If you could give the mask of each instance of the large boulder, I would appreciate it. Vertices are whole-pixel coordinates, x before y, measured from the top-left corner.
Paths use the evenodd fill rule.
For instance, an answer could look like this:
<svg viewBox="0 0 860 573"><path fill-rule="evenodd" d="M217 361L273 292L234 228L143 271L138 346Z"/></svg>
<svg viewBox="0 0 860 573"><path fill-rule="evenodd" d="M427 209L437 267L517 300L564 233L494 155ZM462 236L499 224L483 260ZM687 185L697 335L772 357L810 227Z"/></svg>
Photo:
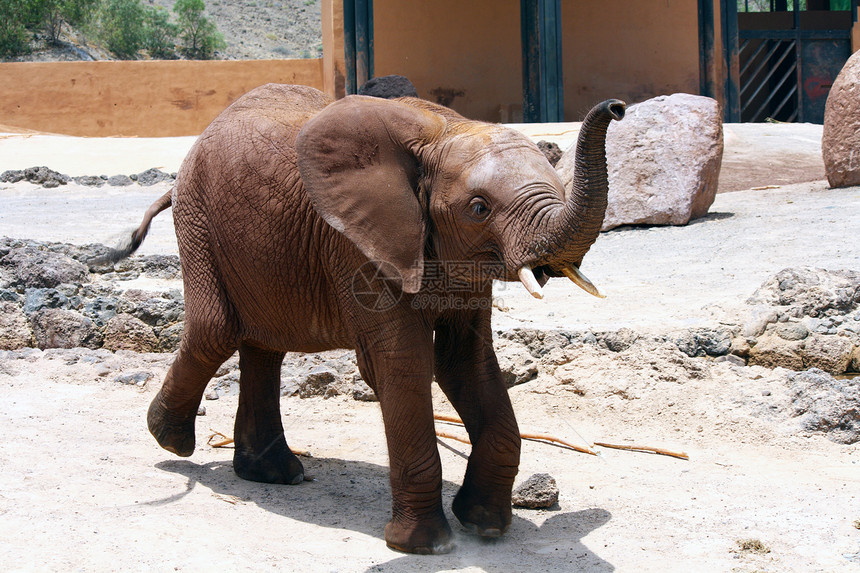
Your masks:
<svg viewBox="0 0 860 573"><path fill-rule="evenodd" d="M822 152L825 168L826 176L831 187L843 187L860 185L860 52L856 52L848 60L834 82L826 101L822 140Z"/></svg>
<svg viewBox="0 0 860 573"><path fill-rule="evenodd" d="M610 124L606 143L609 178L608 204L602 230L608 230L623 225L639 224L660 225L683 225L706 214L716 195L723 150L722 120L719 103L711 98L686 94L657 97L629 107L624 120ZM575 145L564 153L556 167L567 190L572 186L575 162Z"/></svg>

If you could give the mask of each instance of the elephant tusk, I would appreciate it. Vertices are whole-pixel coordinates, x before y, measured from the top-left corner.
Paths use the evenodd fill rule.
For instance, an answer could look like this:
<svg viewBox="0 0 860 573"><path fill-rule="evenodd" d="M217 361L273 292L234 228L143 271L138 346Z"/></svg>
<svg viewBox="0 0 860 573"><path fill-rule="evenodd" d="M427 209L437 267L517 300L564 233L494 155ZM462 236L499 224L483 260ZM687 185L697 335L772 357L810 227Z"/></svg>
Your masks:
<svg viewBox="0 0 860 573"><path fill-rule="evenodd" d="M565 267L562 271L563 274L578 286L590 294L599 298L605 298L605 296L601 294L595 285L576 267Z"/></svg>
<svg viewBox="0 0 860 573"><path fill-rule="evenodd" d="M523 285L532 296L538 299L543 299L543 292L541 287L530 267L524 266L518 270L518 276Z"/></svg>

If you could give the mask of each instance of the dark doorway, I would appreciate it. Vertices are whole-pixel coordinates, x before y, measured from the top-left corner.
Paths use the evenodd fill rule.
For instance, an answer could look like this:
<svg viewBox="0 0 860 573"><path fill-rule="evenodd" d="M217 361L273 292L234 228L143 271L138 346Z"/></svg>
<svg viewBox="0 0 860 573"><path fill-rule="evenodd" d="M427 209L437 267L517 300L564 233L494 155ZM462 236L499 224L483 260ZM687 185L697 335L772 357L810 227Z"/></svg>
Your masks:
<svg viewBox="0 0 860 573"><path fill-rule="evenodd" d="M737 66L733 68L734 82L738 95L738 104L734 111L739 117L728 117L728 121L757 122L768 121L822 123L826 99L833 82L851 53L850 31L856 14L856 0L737 0Z"/></svg>

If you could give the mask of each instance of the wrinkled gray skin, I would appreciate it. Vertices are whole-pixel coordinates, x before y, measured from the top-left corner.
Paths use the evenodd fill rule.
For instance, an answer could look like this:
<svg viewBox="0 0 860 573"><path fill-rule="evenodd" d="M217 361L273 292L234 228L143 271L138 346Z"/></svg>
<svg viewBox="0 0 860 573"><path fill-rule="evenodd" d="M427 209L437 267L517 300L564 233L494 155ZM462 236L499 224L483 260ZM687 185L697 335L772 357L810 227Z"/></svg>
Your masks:
<svg viewBox="0 0 860 573"><path fill-rule="evenodd" d="M304 476L302 464L286 445L279 408L280 365L286 351L312 352L335 348L355 348L361 374L379 398L388 442L393 509L384 537L391 548L414 553L447 552L453 544L441 501L442 472L435 440L430 384L434 377L464 421L473 446L463 484L454 501L453 512L466 528L488 538L501 535L511 523L511 491L519 460L521 438L494 352L490 324L492 278L515 281L521 268L530 267L537 284L578 265L599 233L606 205L605 133L610 120L622 118L625 105L613 100L594 108L581 131L574 189L567 198L559 178L537 147L520 133L501 126L466 120L449 109L412 97L391 101L353 95L335 103L314 88L269 84L246 94L215 119L192 148L178 175L175 190L152 205L128 248L114 255L127 256L144 238L151 218L172 204L184 275L186 319L180 350L147 414L149 428L162 447L183 457L193 453L195 415L206 385L221 364L238 349L240 356L240 393L235 425L234 469L240 477L261 482L299 484Z"/></svg>

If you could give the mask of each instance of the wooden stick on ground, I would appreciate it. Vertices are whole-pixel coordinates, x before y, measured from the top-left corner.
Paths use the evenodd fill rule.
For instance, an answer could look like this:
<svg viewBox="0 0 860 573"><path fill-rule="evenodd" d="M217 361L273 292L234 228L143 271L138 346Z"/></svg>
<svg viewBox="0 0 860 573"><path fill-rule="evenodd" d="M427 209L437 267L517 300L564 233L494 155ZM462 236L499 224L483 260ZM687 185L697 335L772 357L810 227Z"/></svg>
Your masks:
<svg viewBox="0 0 860 573"><path fill-rule="evenodd" d="M590 447L584 448L546 434L527 434L521 433L520 436L523 439L542 442L550 442L573 450L582 453L593 455L598 455ZM435 420L446 422L463 426L463 422L459 418L442 415L434 415ZM457 437L437 430L436 435L442 437L446 437L468 444L472 443L467 439Z"/></svg>
<svg viewBox="0 0 860 573"><path fill-rule="evenodd" d="M210 429L212 433L207 441L207 444L214 448L223 448L234 443L234 439L226 437L223 433ZM307 450L301 450L290 448L290 451L297 456L309 457L313 457L311 453ZM220 437L222 439L213 443L213 439Z"/></svg>
<svg viewBox="0 0 860 573"><path fill-rule="evenodd" d="M655 448L646 446L613 444L602 442L595 442L595 446L598 446L607 448L631 451L637 451L656 454L663 455L685 460L689 460L688 454L681 452L675 452L660 448Z"/></svg>
<svg viewBox="0 0 860 573"><path fill-rule="evenodd" d="M689 456L683 452L676 452L660 448L656 448L647 446L614 444L603 442L595 442L594 446L630 451L634 451L650 453L672 457L685 460L689 460ZM520 433L522 439L547 443L548 441L552 445L557 445L571 449L578 452L593 455L599 455L590 447L584 448L546 434L532 434ZM441 421L458 425L463 425L463 422L459 418L445 415L434 415L435 420ZM442 437L453 439L465 443L470 444L470 440L462 438L443 432L437 430L436 435Z"/></svg>

